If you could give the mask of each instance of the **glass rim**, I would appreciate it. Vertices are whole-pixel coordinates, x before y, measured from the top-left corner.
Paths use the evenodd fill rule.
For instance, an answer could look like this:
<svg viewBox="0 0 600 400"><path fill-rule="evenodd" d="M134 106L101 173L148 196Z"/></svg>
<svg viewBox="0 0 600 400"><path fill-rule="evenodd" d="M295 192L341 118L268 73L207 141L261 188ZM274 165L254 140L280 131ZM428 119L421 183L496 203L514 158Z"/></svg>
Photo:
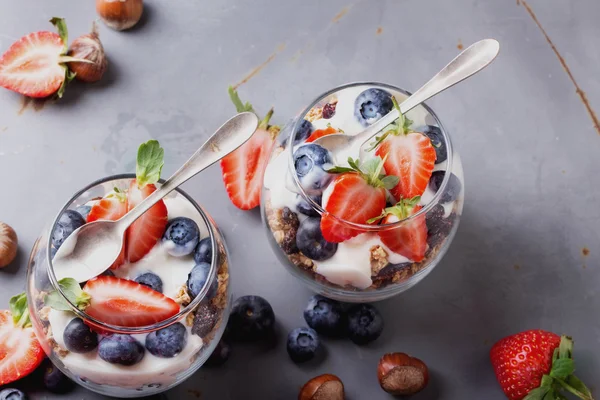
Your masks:
<svg viewBox="0 0 600 400"><path fill-rule="evenodd" d="M325 92L312 101L308 107L304 109L294 123L293 128L287 140L288 154L288 168L291 173L294 184L299 191L299 195L312 207L321 215L329 215L334 218L338 222L364 232L375 232L384 231L396 228L420 217L425 215L438 204L449 182L451 173L446 173L440 186L430 201L416 213L404 219L393 223L372 225L355 223L328 213L322 206L314 201L303 189L295 172L294 159L293 161L294 147L293 142L303 120L310 110L325 98L339 91L349 88L359 86L375 86L399 92L410 97L412 93L404 89L385 83L370 81L358 81L337 86ZM446 165L452 167L453 155L453 149L450 137L436 113L424 102L417 106L422 106L433 117L445 140L447 152L447 156Z"/></svg>
<svg viewBox="0 0 600 400"><path fill-rule="evenodd" d="M211 267L206 281L203 287L197 296L186 306L176 314L166 319L153 324L137 327L130 327L108 324L97 319L89 315L79 308L69 300L58 283L52 263L51 251L52 243L52 235L60 217L82 194L94 187L113 180L135 179L136 175L132 173L126 173L113 175L98 179L87 185L75 193L65 204L54 219L49 234L46 252L48 272L49 279L53 289L57 291L70 307L72 312L85 321L90 321L93 325L114 333L136 334L147 333L161 329L180 321L183 317L196 308L201 302L207 294L214 279L217 279L217 264L220 253L216 237L210 219L199 205L193 198L180 188L176 188L172 191L181 195L193 205L202 218L207 228L211 243L212 249ZM158 183L164 184L165 180L161 178Z"/></svg>

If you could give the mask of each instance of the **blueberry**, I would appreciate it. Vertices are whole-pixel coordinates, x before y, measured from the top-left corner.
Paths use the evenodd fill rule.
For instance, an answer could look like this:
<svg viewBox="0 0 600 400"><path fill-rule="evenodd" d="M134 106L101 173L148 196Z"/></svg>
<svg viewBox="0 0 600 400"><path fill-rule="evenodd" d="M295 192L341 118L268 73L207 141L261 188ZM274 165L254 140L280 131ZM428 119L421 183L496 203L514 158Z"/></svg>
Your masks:
<svg viewBox="0 0 600 400"><path fill-rule="evenodd" d="M91 206L89 205L83 205L76 207L75 210L76 211L86 220L91 210Z"/></svg>
<svg viewBox="0 0 600 400"><path fill-rule="evenodd" d="M329 299L319 295L313 295L309 301L304 313L304 318L309 326L316 331L321 334L329 336L340 336L345 332L346 322L344 311L341 303L335 300Z"/></svg>
<svg viewBox="0 0 600 400"><path fill-rule="evenodd" d="M168 253L173 256L179 257L188 255L192 253L196 247L199 241L199 229L195 221L189 218L183 217L178 217L169 221L162 239L163 243L166 244Z"/></svg>
<svg viewBox="0 0 600 400"><path fill-rule="evenodd" d="M105 337L100 341L98 348L98 354L103 360L112 364L118 364L126 366L131 366L141 361L144 356L144 348L141 343L129 335L123 334L113 334L113 335Z"/></svg>
<svg viewBox="0 0 600 400"><path fill-rule="evenodd" d="M230 316L228 326L231 337L236 340L243 341L252 341L266 338L273 333L275 321L275 316L272 308L268 301L259 296L244 296L239 298L234 302Z"/></svg>
<svg viewBox="0 0 600 400"><path fill-rule="evenodd" d="M85 221L81 215L77 212L73 210L66 210L60 217L52 234L52 244L57 250L61 246L66 238L78 228L85 224Z"/></svg>
<svg viewBox="0 0 600 400"><path fill-rule="evenodd" d="M183 350L187 342L187 331L184 325L180 323L176 323L165 328L152 332L147 335L145 343L146 349L152 354L158 357L167 358L173 358Z"/></svg>
<svg viewBox="0 0 600 400"><path fill-rule="evenodd" d="M318 261L322 261L331 258L337 251L338 244L329 242L324 239L320 226L320 219L318 218L310 217L301 222L296 235L296 243L298 248L303 254L312 259Z"/></svg>
<svg viewBox="0 0 600 400"><path fill-rule="evenodd" d="M149 272L138 276L135 280L138 283L146 286L150 288L155 291L162 293L163 291L163 283L160 277L153 273Z"/></svg>
<svg viewBox="0 0 600 400"><path fill-rule="evenodd" d="M311 122L304 119L303 119L295 135L294 140L294 145L298 144L305 141L311 134L314 128Z"/></svg>
<svg viewBox="0 0 600 400"><path fill-rule="evenodd" d="M29 398L24 393L17 389L16 389L8 388L10 389L5 389L1 391L0 392L0 400L26 400Z"/></svg>
<svg viewBox="0 0 600 400"><path fill-rule="evenodd" d="M441 202L444 203L456 200L462 189L462 185L460 179L455 175L451 173L451 175L447 185L445 191L441 197ZM434 192L438 191L444 179L446 171L434 171L431 177L429 182L429 186Z"/></svg>
<svg viewBox="0 0 600 400"><path fill-rule="evenodd" d="M188 294L193 298L197 297L200 292L204 286L209 276L211 265L207 263L203 262L194 266L194 267L188 276L187 285L188 290ZM206 299L210 299L215 296L218 288L218 283L216 279L214 279L206 295Z"/></svg>
<svg viewBox="0 0 600 400"><path fill-rule="evenodd" d="M219 366L224 364L228 360L231 350L230 346L223 340L221 340L216 347L213 352L208 359L205 364L207 366Z"/></svg>
<svg viewBox="0 0 600 400"><path fill-rule="evenodd" d="M287 352L292 360L297 363L306 362L314 357L319 346L319 340L317 332L310 328L301 327L293 330L288 334L287 343Z"/></svg>
<svg viewBox="0 0 600 400"><path fill-rule="evenodd" d="M77 353L86 353L91 351L98 346L98 339L97 334L90 329L80 318L73 318L67 325L63 333L63 339L68 350Z"/></svg>
<svg viewBox="0 0 600 400"><path fill-rule="evenodd" d="M45 388L49 391L55 393L65 393L73 388L73 382L64 374L53 364L48 359L43 365L44 370L43 373L43 380Z"/></svg>
<svg viewBox="0 0 600 400"><path fill-rule="evenodd" d="M297 198L297 203L296 205L297 211L305 215L315 217L319 217L320 215L315 208L300 195L298 193ZM309 196L313 201L320 205L322 201L322 195L316 196Z"/></svg>
<svg viewBox="0 0 600 400"><path fill-rule="evenodd" d="M359 95L355 101L355 115L358 120L363 126L367 126L373 123L391 111L393 107L392 96L388 91L372 88L364 91Z"/></svg>
<svg viewBox="0 0 600 400"><path fill-rule="evenodd" d="M333 167L333 161L330 153L322 147L316 144L311 143L301 146L293 154L295 170L301 185L307 194L312 195L320 195L325 187L327 186L333 177L333 175L325 171Z"/></svg>
<svg viewBox="0 0 600 400"><path fill-rule="evenodd" d="M198 264L203 262L211 264L212 260L212 246L211 242L210 237L208 237L201 240L200 241L197 246L194 253L194 261Z"/></svg>
<svg viewBox="0 0 600 400"><path fill-rule="evenodd" d="M417 132L421 132L425 134L430 140L435 150L436 154L436 159L435 164L439 164L447 159L447 149L443 135L441 130L438 126L427 125L426 126L415 129Z"/></svg>
<svg viewBox="0 0 600 400"><path fill-rule="evenodd" d="M376 308L369 304L360 304L352 307L348 312L348 331L349 337L356 345L363 345L371 342L377 339L381 335L384 325L382 317Z"/></svg>

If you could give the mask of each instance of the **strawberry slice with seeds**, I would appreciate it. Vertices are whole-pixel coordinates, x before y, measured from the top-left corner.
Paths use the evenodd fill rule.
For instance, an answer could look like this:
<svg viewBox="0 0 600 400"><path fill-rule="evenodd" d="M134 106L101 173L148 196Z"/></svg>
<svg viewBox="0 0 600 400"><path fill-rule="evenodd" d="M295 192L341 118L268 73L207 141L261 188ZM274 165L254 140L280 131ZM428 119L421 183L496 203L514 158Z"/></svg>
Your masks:
<svg viewBox="0 0 600 400"><path fill-rule="evenodd" d="M350 167L339 167L333 168L329 172L342 173L331 182L332 187L327 198L323 197L323 206L327 213L323 215L320 226L325 240L335 243L339 243L354 237L363 232L340 221L340 219L359 224L366 224L368 220L379 215L386 204L386 189L397 185L397 177L391 176L385 176L381 174L384 161L378 158L372 159L358 167L358 160L353 160L349 157L348 163Z"/></svg>
<svg viewBox="0 0 600 400"><path fill-rule="evenodd" d="M427 135L409 130L412 121L400 114L398 122L392 125L382 136L378 137L376 142L372 148L377 148L375 154L386 159L384 166L387 173L400 177L398 185L389 192L398 200L407 199L422 195L427 187L433 171L436 158L435 149ZM395 107L399 110L398 104L395 98L391 98Z"/></svg>
<svg viewBox="0 0 600 400"><path fill-rule="evenodd" d="M10 305L11 311L5 310L0 310L0 385L5 385L22 378L34 371L45 358L45 354L31 326L26 295L23 293L10 299Z"/></svg>
<svg viewBox="0 0 600 400"><path fill-rule="evenodd" d="M427 229L425 215L420 215L392 229L381 231L378 234L383 242L390 250L407 258L415 262L419 262L423 260L427 247ZM371 219L369 223L375 222L379 220L384 224L392 224L403 220L417 213L422 208L418 203L421 198L417 196L411 199L404 199L394 206L385 209L379 217Z"/></svg>
<svg viewBox="0 0 600 400"><path fill-rule="evenodd" d="M261 122L251 138L239 148L222 159L220 163L224 182L228 196L234 205L243 210L247 210L257 207L260 203L260 198L265 170L275 143L275 139L279 133L280 128L276 126L270 126L269 121L273 114L272 108ZM250 103L242 103L236 91L230 86L229 94L238 112L254 111Z"/></svg>
<svg viewBox="0 0 600 400"><path fill-rule="evenodd" d="M328 127L324 129L320 129L316 130L310 135L306 141L306 143L308 143L313 142L321 137L333 134L342 133L344 133L336 129L329 125L328 126Z"/></svg>
<svg viewBox="0 0 600 400"><path fill-rule="evenodd" d="M176 315L181 307L172 299L139 283L130 280L107 276L100 276L88 281L82 290L91 297L90 304L85 310L87 314L104 323L126 327L139 327L154 324Z"/></svg>
<svg viewBox="0 0 600 400"><path fill-rule="evenodd" d="M58 97L62 97L67 83L75 77L70 73L65 63L71 61L89 62L88 61L75 59L66 55L67 51L68 34L65 22L62 18L53 18L50 22L57 27L58 33L43 31L32 33L23 37L13 44L0 58L0 86L29 97L38 98L44 98L56 93Z"/></svg>
<svg viewBox="0 0 600 400"><path fill-rule="evenodd" d="M106 196L98 201L93 205L87 218L87 223L99 220L107 220L116 221L126 214L128 210L128 200L126 194L121 191L118 188L114 188L114 192L110 193ZM119 256L110 268L111 269L116 269L126 262L126 258L125 249L126 251L126 245L124 245Z"/></svg>

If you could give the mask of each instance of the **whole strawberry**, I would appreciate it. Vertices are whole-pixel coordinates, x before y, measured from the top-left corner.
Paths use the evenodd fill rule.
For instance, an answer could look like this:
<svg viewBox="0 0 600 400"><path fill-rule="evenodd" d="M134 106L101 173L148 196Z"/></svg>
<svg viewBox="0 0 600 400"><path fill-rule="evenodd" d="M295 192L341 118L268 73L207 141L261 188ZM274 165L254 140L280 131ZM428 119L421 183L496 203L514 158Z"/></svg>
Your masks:
<svg viewBox="0 0 600 400"><path fill-rule="evenodd" d="M572 358L573 340L566 336L559 336L553 333L541 330L529 330L502 339L493 346L490 352L491 362L503 391L510 400L553 400L566 399L563 394L565 390L581 399L588 400L593 400L591 393L584 383L574 375L574 362Z"/></svg>

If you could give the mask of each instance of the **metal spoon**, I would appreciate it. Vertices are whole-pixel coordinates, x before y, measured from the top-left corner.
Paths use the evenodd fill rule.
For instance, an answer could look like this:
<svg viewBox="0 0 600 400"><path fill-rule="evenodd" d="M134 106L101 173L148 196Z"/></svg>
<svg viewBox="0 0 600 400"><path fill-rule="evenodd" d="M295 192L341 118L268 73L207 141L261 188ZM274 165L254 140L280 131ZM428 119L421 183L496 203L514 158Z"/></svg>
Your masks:
<svg viewBox="0 0 600 400"><path fill-rule="evenodd" d="M127 228L145 212L166 195L192 177L199 173L235 150L247 141L257 129L258 119L255 114L248 112L243 112L230 119L215 132L170 179L133 209L117 221L100 220L86 224L74 231L65 241L57 252L53 260L54 268L57 280L67 277L73 278L79 282L83 282L99 275L112 265L119 255L123 246L123 237Z"/></svg>
<svg viewBox="0 0 600 400"><path fill-rule="evenodd" d="M355 135L339 134L334 134L321 137L314 142L328 150L332 155L334 163L338 165L344 165L349 155L360 155L360 149L366 142L386 127L400 117L400 113L404 114L416 106L448 88L475 74L488 65L495 59L499 51L499 42L493 39L484 39L473 44L463 51L423 86L400 104L400 111L394 109L363 131Z"/></svg>

